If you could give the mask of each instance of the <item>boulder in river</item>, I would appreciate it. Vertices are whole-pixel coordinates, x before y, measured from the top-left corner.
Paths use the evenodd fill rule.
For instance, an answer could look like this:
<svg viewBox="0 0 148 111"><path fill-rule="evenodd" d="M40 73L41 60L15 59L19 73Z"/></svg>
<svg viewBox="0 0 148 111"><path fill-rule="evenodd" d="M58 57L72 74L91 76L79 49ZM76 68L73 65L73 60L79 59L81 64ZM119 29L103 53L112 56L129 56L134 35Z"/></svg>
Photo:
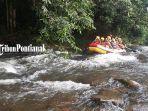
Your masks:
<svg viewBox="0 0 148 111"><path fill-rule="evenodd" d="M120 91L116 89L103 89L105 90L101 90L99 93L92 96L91 99L92 100L96 102L111 102L115 104L123 104L124 102L123 97Z"/></svg>
<svg viewBox="0 0 148 111"><path fill-rule="evenodd" d="M104 108L106 109L106 105L111 105L111 108L118 108L122 110L127 109L128 106L132 100L137 101L137 96L138 94L138 98L141 94L140 92L139 94L140 89L144 88L141 86L143 85L141 85L137 82L136 81L122 78L112 78L110 79L109 79L108 83L107 83L103 86L98 88L98 93L93 95L90 97L91 101L95 102L95 103L101 107L98 108ZM108 109L107 110L102 110L104 111L108 111ZM110 107L107 107L107 108L111 109L110 108ZM129 110L127 110L127 111L131 111ZM94 87L96 87L95 85Z"/></svg>
<svg viewBox="0 0 148 111"><path fill-rule="evenodd" d="M142 84L141 86L138 82L132 80L122 79L118 78L114 78L114 80L119 82L123 84L124 86L129 88L136 89L142 88Z"/></svg>
<svg viewBox="0 0 148 111"><path fill-rule="evenodd" d="M126 111L148 111L148 104L146 103L139 103L141 104L137 104L129 106Z"/></svg>
<svg viewBox="0 0 148 111"><path fill-rule="evenodd" d="M143 54L139 54L137 58L141 63L147 63L148 61L148 57L147 56Z"/></svg>

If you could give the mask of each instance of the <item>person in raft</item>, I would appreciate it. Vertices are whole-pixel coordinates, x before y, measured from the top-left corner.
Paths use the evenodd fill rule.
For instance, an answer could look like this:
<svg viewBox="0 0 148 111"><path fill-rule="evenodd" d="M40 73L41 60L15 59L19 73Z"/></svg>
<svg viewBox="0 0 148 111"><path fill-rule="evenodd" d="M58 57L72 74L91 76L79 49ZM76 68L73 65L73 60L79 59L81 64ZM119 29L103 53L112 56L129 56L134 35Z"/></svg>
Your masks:
<svg viewBox="0 0 148 111"><path fill-rule="evenodd" d="M91 43L88 45L91 47L96 47L101 44L100 36L96 36L95 40Z"/></svg>
<svg viewBox="0 0 148 111"><path fill-rule="evenodd" d="M111 43L112 48L115 49L120 49L119 44L118 46L118 41L114 38L112 38Z"/></svg>
<svg viewBox="0 0 148 111"><path fill-rule="evenodd" d="M112 48L111 41L111 37L110 36L107 38L102 37L98 36L96 36L95 40L91 43L88 45L91 47L98 47L102 46L108 48Z"/></svg>
<svg viewBox="0 0 148 111"><path fill-rule="evenodd" d="M121 38L117 38L118 44L118 45L120 48L121 49L125 49L126 47L126 46L123 42Z"/></svg>
<svg viewBox="0 0 148 111"><path fill-rule="evenodd" d="M107 48L110 48L110 44L107 40L107 38L101 37L101 45Z"/></svg>
<svg viewBox="0 0 148 111"><path fill-rule="evenodd" d="M106 41L108 45L108 48L113 48L111 44L112 38L112 36L107 36Z"/></svg>
<svg viewBox="0 0 148 111"><path fill-rule="evenodd" d="M102 46L107 48L116 49L124 49L126 47L123 43L122 39L117 37L113 38L112 35L107 36L106 38L98 36L96 36L95 40L91 43L88 45L91 47L98 47Z"/></svg>

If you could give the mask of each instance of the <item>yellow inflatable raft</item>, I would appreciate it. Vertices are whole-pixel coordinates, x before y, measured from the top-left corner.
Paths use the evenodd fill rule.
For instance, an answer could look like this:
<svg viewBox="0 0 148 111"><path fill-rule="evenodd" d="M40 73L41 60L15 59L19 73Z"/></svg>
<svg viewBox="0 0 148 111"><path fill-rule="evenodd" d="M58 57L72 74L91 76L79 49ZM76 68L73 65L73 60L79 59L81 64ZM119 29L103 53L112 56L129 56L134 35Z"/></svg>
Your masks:
<svg viewBox="0 0 148 111"><path fill-rule="evenodd" d="M95 47L88 47L89 52L97 53L102 54L114 53L127 52L125 50L119 49L112 49L104 47L100 45L101 46Z"/></svg>
<svg viewBox="0 0 148 111"><path fill-rule="evenodd" d="M100 48L96 47L89 47L88 49L89 51L94 53L105 54L109 53L109 52Z"/></svg>

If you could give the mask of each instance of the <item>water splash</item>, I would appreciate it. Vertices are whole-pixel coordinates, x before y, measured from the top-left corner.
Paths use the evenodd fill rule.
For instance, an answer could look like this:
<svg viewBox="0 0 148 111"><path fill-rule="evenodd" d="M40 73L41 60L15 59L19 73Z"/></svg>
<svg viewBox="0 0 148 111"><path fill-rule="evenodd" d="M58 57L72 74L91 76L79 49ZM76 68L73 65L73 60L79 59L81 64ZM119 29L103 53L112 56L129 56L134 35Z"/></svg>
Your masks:
<svg viewBox="0 0 148 111"><path fill-rule="evenodd" d="M31 75L26 79L29 80L33 80L39 77L40 74L44 74L47 73L47 70L39 70L41 71L37 71L32 75Z"/></svg>
<svg viewBox="0 0 148 111"><path fill-rule="evenodd" d="M7 73L9 72L14 73L11 79L2 79L1 77L0 84L0 85L14 85L18 83L19 85L14 86L14 91L16 87L20 88L18 92L12 93L13 92L8 92L9 89L5 86L4 87L8 93L9 97L14 98L14 100L17 100L29 97L34 97L34 99L39 98L37 99L46 97L49 98L53 96L58 92L66 93L67 92L81 92L85 95L82 97L77 97L86 102L90 100L88 99L91 95L96 93L96 91L92 90L90 84L84 84L80 79L80 82L75 82L71 80L67 81L67 77L66 80L65 80L65 75L69 75L68 74L72 77L77 73L81 74L85 74L86 71L90 72L98 70L101 70L108 67L112 66L112 64L133 62L138 61L135 55L128 55L114 54L96 55L86 59L87 60L80 60L66 59L62 57L58 57L57 55L52 52L47 52L49 53L33 56L29 56L17 59L15 58L10 59L12 60L7 60L4 62L0 62L0 70L1 68L0 74ZM50 81L50 76L52 78L57 77L55 76L59 76L60 79L57 79L53 81ZM48 81L43 81L41 77L42 75L46 75L44 76L49 78L45 79ZM63 76L64 80L64 81L60 81L62 76ZM83 104L82 100L79 104ZM6 78L10 78L8 75ZM1 95L5 94L5 89L3 94ZM16 79L19 78L21 79Z"/></svg>
<svg viewBox="0 0 148 111"><path fill-rule="evenodd" d="M40 81L34 82L35 85L38 85L42 87L49 88L50 90L54 90L55 92L60 91L60 92L71 91L81 90L85 89L89 89L90 87L90 85L88 84L77 83L72 81L44 81L46 82Z"/></svg>
<svg viewBox="0 0 148 111"><path fill-rule="evenodd" d="M8 63L4 62L0 62L0 68L1 70L0 73L1 71L4 72L17 74L17 70L14 68L13 64Z"/></svg>
<svg viewBox="0 0 148 111"><path fill-rule="evenodd" d="M0 83L0 85L10 85L18 83L22 82L21 81L20 79L6 79L2 80L1 78Z"/></svg>

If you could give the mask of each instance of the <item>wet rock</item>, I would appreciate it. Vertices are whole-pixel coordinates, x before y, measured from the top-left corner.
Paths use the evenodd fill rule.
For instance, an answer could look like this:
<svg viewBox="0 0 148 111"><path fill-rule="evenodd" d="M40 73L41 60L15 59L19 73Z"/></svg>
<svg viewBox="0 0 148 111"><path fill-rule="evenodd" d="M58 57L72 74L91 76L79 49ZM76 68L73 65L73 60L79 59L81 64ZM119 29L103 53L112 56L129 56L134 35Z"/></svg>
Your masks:
<svg viewBox="0 0 148 111"><path fill-rule="evenodd" d="M139 54L137 58L141 63L147 63L148 62L148 58L143 54Z"/></svg>
<svg viewBox="0 0 148 111"><path fill-rule="evenodd" d="M132 101L134 98L134 101L138 101L137 100L141 94L140 89L143 88L139 83L135 81L122 78L120 78L112 77L112 78L108 80L108 83L104 83L106 84L101 87L101 91L100 88L100 87L95 86L93 87L97 87L99 92L97 94L93 95L92 95L90 99L95 102L95 104L99 105L100 107L98 108L104 108L106 109L106 105L107 106L111 106L108 108L110 109L110 107L112 108L119 109L124 109L126 110L128 106ZM108 109L106 110L104 111L108 111ZM111 110L114 111L114 110L115 109ZM133 111L132 109L131 111Z"/></svg>
<svg viewBox="0 0 148 111"><path fill-rule="evenodd" d="M104 89L106 90L102 90L97 94L92 96L91 99L92 100L96 102L111 102L115 104L123 104L124 102L122 94L118 89Z"/></svg>
<svg viewBox="0 0 148 111"><path fill-rule="evenodd" d="M142 88L142 85L141 85L137 82L136 81L123 79L118 78L114 78L114 80L120 82L121 83L126 87L134 89L138 89Z"/></svg>
<svg viewBox="0 0 148 111"><path fill-rule="evenodd" d="M126 111L148 111L148 104L138 104L136 105L132 105L129 107L128 108Z"/></svg>
<svg viewBox="0 0 148 111"><path fill-rule="evenodd" d="M58 92L60 93L55 94L50 100L48 103L49 106L50 104L50 108L54 108L55 110L56 111L76 111L78 110L73 110L72 107L74 102L76 101L75 94L74 92L72 93L73 92L69 93L62 93Z"/></svg>
<svg viewBox="0 0 148 111"><path fill-rule="evenodd" d="M134 52L141 51L142 51L138 45L136 46L131 44L131 45L126 46L130 49L132 49L130 50Z"/></svg>
<svg viewBox="0 0 148 111"><path fill-rule="evenodd" d="M127 88L122 87L115 89L118 90L121 94L125 94L128 93L129 90Z"/></svg>

